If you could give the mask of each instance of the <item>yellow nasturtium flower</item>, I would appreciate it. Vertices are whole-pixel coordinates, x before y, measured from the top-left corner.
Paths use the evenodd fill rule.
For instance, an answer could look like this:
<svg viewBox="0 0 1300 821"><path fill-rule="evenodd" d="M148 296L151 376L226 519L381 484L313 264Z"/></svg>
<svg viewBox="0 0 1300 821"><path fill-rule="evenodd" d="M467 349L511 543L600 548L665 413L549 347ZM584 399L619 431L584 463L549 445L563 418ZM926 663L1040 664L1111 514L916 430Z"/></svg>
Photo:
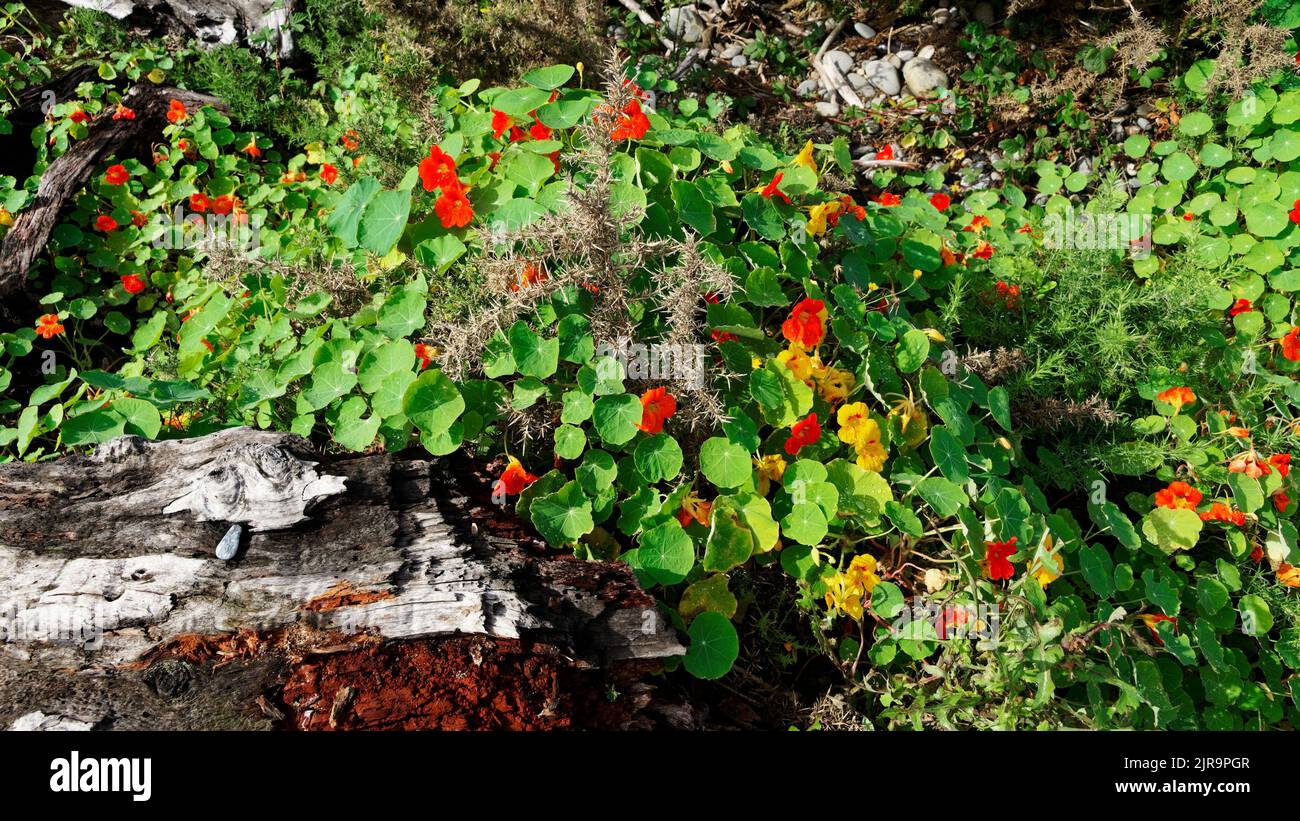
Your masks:
<svg viewBox="0 0 1300 821"><path fill-rule="evenodd" d="M804 347L796 342L791 342L788 348L777 354L777 361L789 368L796 378L806 383L810 382L814 369L821 366L819 359L814 355L810 357Z"/></svg>
<svg viewBox="0 0 1300 821"><path fill-rule="evenodd" d="M816 236L825 233L829 227L829 219L845 210L845 204L838 199L808 207L809 216L805 232L812 236Z"/></svg>
<svg viewBox="0 0 1300 821"><path fill-rule="evenodd" d="M881 433L879 425L870 415L865 403L857 402L842 406L836 414L839 425L838 437L843 441L854 446L857 457L857 463L862 469L878 473L883 467L887 459L887 453L881 441Z"/></svg>
<svg viewBox="0 0 1300 821"><path fill-rule="evenodd" d="M816 174L818 170L815 160L813 159L814 145L811 139L809 139L792 164L804 166Z"/></svg>
<svg viewBox="0 0 1300 821"><path fill-rule="evenodd" d="M856 380L852 372L831 367L825 367L814 373L818 394L824 401L833 406L845 400L854 387Z"/></svg>
<svg viewBox="0 0 1300 821"><path fill-rule="evenodd" d="M1059 578L1064 571L1064 562L1060 551L1052 552L1053 541L1051 535L1047 534L1044 538L1043 546L1035 556L1027 572L1037 580L1042 588L1046 588L1049 584Z"/></svg>
<svg viewBox="0 0 1300 821"><path fill-rule="evenodd" d="M828 607L833 612L845 613L855 620L861 620L864 613L864 600L881 580L877 572L877 563L875 558L867 553L854 557L846 571L837 573L826 580L828 590L824 597Z"/></svg>
<svg viewBox="0 0 1300 821"><path fill-rule="evenodd" d="M916 447L925 441L928 431L928 418L923 408L914 398L909 387L909 395L905 398L900 399L892 408L889 413L889 418L899 418L899 429L902 433L904 442L911 447Z"/></svg>
<svg viewBox="0 0 1300 821"><path fill-rule="evenodd" d="M787 465L783 457L778 454L772 454L753 459L753 463L758 473L758 491L760 495L766 496L772 482L781 480Z"/></svg>

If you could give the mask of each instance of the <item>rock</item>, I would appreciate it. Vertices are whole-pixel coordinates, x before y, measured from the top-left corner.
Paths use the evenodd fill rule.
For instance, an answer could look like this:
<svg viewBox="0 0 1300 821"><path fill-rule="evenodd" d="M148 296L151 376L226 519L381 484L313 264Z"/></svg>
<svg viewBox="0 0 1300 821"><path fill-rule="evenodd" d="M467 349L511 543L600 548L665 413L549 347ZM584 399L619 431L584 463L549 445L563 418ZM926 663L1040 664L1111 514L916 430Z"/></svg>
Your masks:
<svg viewBox="0 0 1300 821"><path fill-rule="evenodd" d="M216 554L217 558L228 561L234 558L238 551L243 533L243 526L237 523L231 525L216 547Z"/></svg>
<svg viewBox="0 0 1300 821"><path fill-rule="evenodd" d="M699 42L704 37L705 25L704 20L694 6L688 6L671 7L663 16L663 25L669 37L677 42L693 44Z"/></svg>
<svg viewBox="0 0 1300 821"><path fill-rule="evenodd" d="M902 50L897 53L899 59L904 62L910 61L916 56L914 51L910 50Z"/></svg>
<svg viewBox="0 0 1300 821"><path fill-rule="evenodd" d="M975 20L987 27L993 26L995 19L995 13L992 4L988 2L979 2L974 8L973 15Z"/></svg>
<svg viewBox="0 0 1300 821"><path fill-rule="evenodd" d="M840 112L840 108L839 104L833 101L823 101L816 103L815 107L816 111L823 117L836 117Z"/></svg>
<svg viewBox="0 0 1300 821"><path fill-rule="evenodd" d="M822 58L823 64L834 66L842 76L851 71L854 64L854 58L846 52L837 49L833 49L826 52Z"/></svg>
<svg viewBox="0 0 1300 821"><path fill-rule="evenodd" d="M884 59L885 62L897 69L901 69L903 62L898 54L887 54Z"/></svg>
<svg viewBox="0 0 1300 821"><path fill-rule="evenodd" d="M739 44L733 44L726 47L720 51L720 56L724 59L730 60L736 56L741 54L744 48Z"/></svg>
<svg viewBox="0 0 1300 821"><path fill-rule="evenodd" d="M907 62L903 68L903 77L910 93L917 97L923 97L938 89L949 89L949 79L946 73L928 59L917 58Z"/></svg>
<svg viewBox="0 0 1300 821"><path fill-rule="evenodd" d="M949 22L950 18L946 11L938 11L934 17L934 23L939 26L946 26Z"/></svg>
<svg viewBox="0 0 1300 821"><path fill-rule="evenodd" d="M801 97L810 97L816 94L820 86L816 79L806 79L799 84L796 89L796 94Z"/></svg>
<svg viewBox="0 0 1300 821"><path fill-rule="evenodd" d="M846 78L853 90L861 93L871 88L871 85L865 76L856 72L850 72Z"/></svg>
<svg viewBox="0 0 1300 821"><path fill-rule="evenodd" d="M932 59L936 51L935 47L932 45L926 45L918 51L916 56L920 58L929 60Z"/></svg>
<svg viewBox="0 0 1300 821"><path fill-rule="evenodd" d="M1142 130L1149 130L1152 124L1150 120L1149 120L1144 117L1139 117L1136 122L1137 126Z"/></svg>
<svg viewBox="0 0 1300 821"><path fill-rule="evenodd" d="M737 54L731 58L730 63L733 68L742 68L748 65L748 58L742 54Z"/></svg>
<svg viewBox="0 0 1300 821"><path fill-rule="evenodd" d="M863 65L863 75L874 87L883 93L890 96L899 94L901 90L901 80L897 68L883 61L873 60Z"/></svg>
<svg viewBox="0 0 1300 821"><path fill-rule="evenodd" d="M868 40L873 39L876 35L876 31L870 26L863 23L855 23L854 26L855 32L861 37Z"/></svg>
<svg viewBox="0 0 1300 821"><path fill-rule="evenodd" d="M155 34L164 32L191 34L205 46L240 44L256 45L264 51L277 50L281 57L290 57L293 52L292 35L288 25L289 12L280 0L172 0L162 3L151 0L62 0L66 5L103 12L122 22L130 29ZM253 43L254 35L264 29L270 29L279 34L260 45Z"/></svg>
<svg viewBox="0 0 1300 821"><path fill-rule="evenodd" d="M629 32L627 28L621 25L616 27L613 32L613 38L617 41L624 41L629 37Z"/></svg>

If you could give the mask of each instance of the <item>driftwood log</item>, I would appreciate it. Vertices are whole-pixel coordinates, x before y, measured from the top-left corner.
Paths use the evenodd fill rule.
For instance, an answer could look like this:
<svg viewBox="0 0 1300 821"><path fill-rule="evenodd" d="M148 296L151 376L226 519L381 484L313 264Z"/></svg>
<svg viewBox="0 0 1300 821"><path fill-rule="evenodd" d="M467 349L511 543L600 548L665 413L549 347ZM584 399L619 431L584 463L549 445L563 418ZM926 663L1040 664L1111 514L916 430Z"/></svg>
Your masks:
<svg viewBox="0 0 1300 821"><path fill-rule="evenodd" d="M24 288L31 265L44 249L66 203L82 189L101 162L111 156L148 156L152 145L159 140L171 99L179 99L190 109L208 105L224 110L224 103L212 96L166 86L134 86L123 98L123 104L135 111L135 119L112 120L113 109L104 110L90 125L88 136L74 145L45 169L32 203L18 213L0 248L0 301ZM49 85L28 90L21 101L20 113L39 104L43 90L56 90L67 83L61 80Z"/></svg>
<svg viewBox="0 0 1300 821"><path fill-rule="evenodd" d="M580 561L545 548L513 517L490 503L490 479L467 458L398 455L324 456L296 436L236 428L192 439L151 442L130 435L107 443L90 456L0 468L0 728L543 727L635 726L645 672L684 652L676 634L624 566ZM619 701L604 697L613 688L634 694Z"/></svg>

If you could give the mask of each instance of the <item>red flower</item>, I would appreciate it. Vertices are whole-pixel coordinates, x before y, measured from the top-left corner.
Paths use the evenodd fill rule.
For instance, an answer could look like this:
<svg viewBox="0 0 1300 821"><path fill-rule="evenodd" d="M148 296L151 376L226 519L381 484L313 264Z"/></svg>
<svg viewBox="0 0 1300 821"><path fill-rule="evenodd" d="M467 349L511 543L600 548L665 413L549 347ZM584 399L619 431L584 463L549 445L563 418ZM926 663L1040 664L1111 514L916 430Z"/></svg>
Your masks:
<svg viewBox="0 0 1300 821"><path fill-rule="evenodd" d="M225 215L231 213L237 202L233 195L225 194L217 197L210 202L211 209L214 214L221 215Z"/></svg>
<svg viewBox="0 0 1300 821"><path fill-rule="evenodd" d="M1181 481L1175 481L1169 484L1167 488L1157 491L1155 495L1155 504L1160 507L1172 509L1194 509L1204 497L1200 491Z"/></svg>
<svg viewBox="0 0 1300 821"><path fill-rule="evenodd" d="M132 224L136 227L144 227L146 224L148 219L145 213L136 210L131 210L132 218Z"/></svg>
<svg viewBox="0 0 1300 821"><path fill-rule="evenodd" d="M676 398L663 387L657 387L647 391L641 396L642 412L642 419L639 425L639 429L649 434L656 434L662 431L665 420L673 415L676 410Z"/></svg>
<svg viewBox="0 0 1300 821"><path fill-rule="evenodd" d="M1250 300L1243 298L1238 298L1228 310L1229 316L1235 316L1242 313L1251 312L1254 310Z"/></svg>
<svg viewBox="0 0 1300 821"><path fill-rule="evenodd" d="M1009 285L1005 282L1000 280L995 285L995 289L997 293L1002 299L1007 309L1014 309L1018 307L1020 294L1020 286L1016 284Z"/></svg>
<svg viewBox="0 0 1300 821"><path fill-rule="evenodd" d="M443 227L447 229L461 227L469 224L474 215L470 202L457 184L456 188L447 187L435 203L435 212Z"/></svg>
<svg viewBox="0 0 1300 821"><path fill-rule="evenodd" d="M90 116L80 108L72 113L69 117L74 123L84 123L90 121Z"/></svg>
<svg viewBox="0 0 1300 821"><path fill-rule="evenodd" d="M145 282L141 278L134 274L120 276L121 283L125 291L129 294L137 294L144 290L146 286Z"/></svg>
<svg viewBox="0 0 1300 821"><path fill-rule="evenodd" d="M169 122L174 124L179 123L185 120L187 116L187 111L185 105L180 100L172 99L169 104L169 110L166 116Z"/></svg>
<svg viewBox="0 0 1300 821"><path fill-rule="evenodd" d="M894 160L894 152L891 144L886 144L886 146L875 154L875 160Z"/></svg>
<svg viewBox="0 0 1300 821"><path fill-rule="evenodd" d="M1257 564L1262 560L1264 553L1262 546L1256 543L1250 555L1252 561Z"/></svg>
<svg viewBox="0 0 1300 821"><path fill-rule="evenodd" d="M36 333L43 338L47 340L64 333L65 329L59 320L57 314L45 314L38 318L36 329Z"/></svg>
<svg viewBox="0 0 1300 821"><path fill-rule="evenodd" d="M516 125L511 125L508 141L512 143L522 141L527 138L527 132L522 128Z"/></svg>
<svg viewBox="0 0 1300 821"><path fill-rule="evenodd" d="M1297 199L1293 205L1293 209L1289 213L1289 218L1292 223L1300 224L1300 199Z"/></svg>
<svg viewBox="0 0 1300 821"><path fill-rule="evenodd" d="M197 212L202 213L206 212L210 206L210 202L207 196L199 191L190 196L188 201L191 209Z"/></svg>
<svg viewBox="0 0 1300 821"><path fill-rule="evenodd" d="M1290 504L1289 496L1283 491L1278 491L1272 496L1272 500L1276 509L1279 513L1283 513Z"/></svg>
<svg viewBox="0 0 1300 821"><path fill-rule="evenodd" d="M935 209L941 212L945 211L950 207L951 201L950 197L944 193L936 193L930 197L930 202Z"/></svg>
<svg viewBox="0 0 1300 821"><path fill-rule="evenodd" d="M1216 502L1211 505L1210 509L1199 514L1202 521L1218 521L1242 526L1246 523L1245 515L1242 511L1233 509L1220 502Z"/></svg>
<svg viewBox="0 0 1300 821"><path fill-rule="evenodd" d="M519 494L526 487L536 481L537 477L526 470L516 457L509 457L508 465L494 485L493 495L498 496Z"/></svg>
<svg viewBox="0 0 1300 821"><path fill-rule="evenodd" d="M432 347L424 343L417 343L414 347L415 356L421 363L421 369L425 369L432 361L434 354Z"/></svg>
<svg viewBox="0 0 1300 821"><path fill-rule="evenodd" d="M118 227L118 223L110 216L106 215L98 215L95 221L95 227L97 231L110 232L114 230Z"/></svg>
<svg viewBox="0 0 1300 821"><path fill-rule="evenodd" d="M993 246L986 241L983 241L971 255L972 257L986 260L990 258L994 251Z"/></svg>
<svg viewBox="0 0 1300 821"><path fill-rule="evenodd" d="M1281 343L1282 354L1288 361L1300 361L1300 331L1300 327L1293 326L1289 332L1282 338Z"/></svg>
<svg viewBox="0 0 1300 821"><path fill-rule="evenodd" d="M1195 216L1193 212L1187 211L1182 216L1183 221L1190 221L1194 220Z"/></svg>
<svg viewBox="0 0 1300 821"><path fill-rule="evenodd" d="M974 215L970 223L963 228L963 231L981 233L984 228L990 226L990 221L988 217L984 215Z"/></svg>
<svg viewBox="0 0 1300 821"><path fill-rule="evenodd" d="M545 281L546 276L544 271L532 263L527 263L522 270L516 282L511 282L509 287L511 291L518 291L521 287L525 288Z"/></svg>
<svg viewBox="0 0 1300 821"><path fill-rule="evenodd" d="M263 152L257 147L256 138L251 137L247 145L240 150L251 158L256 158L261 156Z"/></svg>
<svg viewBox="0 0 1300 821"><path fill-rule="evenodd" d="M122 185L129 179L130 175L126 168L121 164L116 164L111 166L106 170L103 178L105 183L111 185Z"/></svg>
<svg viewBox="0 0 1300 821"><path fill-rule="evenodd" d="M1190 389L1184 386L1176 386L1165 390L1157 394L1156 399L1173 405L1175 414L1181 412L1181 408L1196 401L1196 396Z"/></svg>
<svg viewBox="0 0 1300 821"><path fill-rule="evenodd" d="M771 181L764 187L760 193L765 198L779 197L784 202L789 204L790 200L784 192L780 191L778 186L783 178L783 172L776 172Z"/></svg>
<svg viewBox="0 0 1300 821"><path fill-rule="evenodd" d="M1145 614L1140 617L1151 632L1153 639L1158 646L1163 646L1163 641L1160 637L1156 629L1155 625L1161 622L1171 622L1176 630L1177 628L1177 619L1161 614Z"/></svg>
<svg viewBox="0 0 1300 821"><path fill-rule="evenodd" d="M460 184L456 174L456 165L452 157L441 150L439 146L435 145L430 148L429 156L421 160L419 167L419 175L425 190L430 192L443 187L451 183Z"/></svg>
<svg viewBox="0 0 1300 821"><path fill-rule="evenodd" d="M535 140L545 140L550 138L552 134L551 130L539 121L535 121L529 128L529 135Z"/></svg>
<svg viewBox="0 0 1300 821"><path fill-rule="evenodd" d="M352 151L358 148L359 144L359 135L355 130L350 129L340 138L346 150Z"/></svg>
<svg viewBox="0 0 1300 821"><path fill-rule="evenodd" d="M112 117L113 120L134 120L136 117L134 110L119 103Z"/></svg>
<svg viewBox="0 0 1300 821"><path fill-rule="evenodd" d="M823 340L825 332L824 324L827 314L823 301L809 298L805 298L794 306L789 318L783 322L782 331L784 338L792 342L796 342L807 348L815 347Z"/></svg>
<svg viewBox="0 0 1300 821"><path fill-rule="evenodd" d="M795 456L802 447L816 443L821 435L821 430L816 413L810 413L807 417L794 423L791 429L791 434L785 443L784 448L788 455Z"/></svg>
<svg viewBox="0 0 1300 821"><path fill-rule="evenodd" d="M1030 224L1026 224L1017 229L1017 233L1026 234L1032 234L1033 232L1032 226Z"/></svg>
<svg viewBox="0 0 1300 821"><path fill-rule="evenodd" d="M331 185L337 180L338 172L336 167L329 163L322 164L320 172L320 177L327 185Z"/></svg>
<svg viewBox="0 0 1300 821"><path fill-rule="evenodd" d="M494 139L500 139L506 130L513 125L513 119L508 115L498 110L494 109L492 111L491 126Z"/></svg>
<svg viewBox="0 0 1300 821"><path fill-rule="evenodd" d="M889 192L883 192L874 199L879 204L886 207L898 206L901 202L901 198L896 194Z"/></svg>
<svg viewBox="0 0 1300 821"><path fill-rule="evenodd" d="M1013 537L1005 542L986 541L986 554L981 564L987 577L993 580L999 580L1010 579L1014 573L1014 567L1008 558L1016 552L1016 545L1017 537Z"/></svg>
<svg viewBox="0 0 1300 821"><path fill-rule="evenodd" d="M611 132L611 139L615 141L627 139L642 139L648 131L650 125L647 115L642 111L639 99L635 98L623 109L622 116L616 122Z"/></svg>
<svg viewBox="0 0 1300 821"><path fill-rule="evenodd" d="M1277 470L1280 476L1285 477L1289 474L1291 456L1288 452L1270 456L1266 461Z"/></svg>

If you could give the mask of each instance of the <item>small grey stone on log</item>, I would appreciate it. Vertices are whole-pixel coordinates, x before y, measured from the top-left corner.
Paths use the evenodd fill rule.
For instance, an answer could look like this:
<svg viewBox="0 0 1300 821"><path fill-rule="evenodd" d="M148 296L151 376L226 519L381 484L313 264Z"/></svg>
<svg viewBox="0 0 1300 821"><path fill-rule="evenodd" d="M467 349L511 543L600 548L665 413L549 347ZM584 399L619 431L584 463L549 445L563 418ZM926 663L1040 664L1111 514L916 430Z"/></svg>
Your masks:
<svg viewBox="0 0 1300 821"><path fill-rule="evenodd" d="M855 23L854 28L857 34L861 37L868 40L874 38L876 35L876 31L870 26L863 23Z"/></svg>
<svg viewBox="0 0 1300 821"><path fill-rule="evenodd" d="M846 52L837 49L833 49L826 52L822 57L823 63L831 65L837 69L841 75L846 74L852 69L854 62L854 58Z"/></svg>
<svg viewBox="0 0 1300 821"><path fill-rule="evenodd" d="M234 558L238 551L243 532L243 526L237 523L232 525L227 531L216 547L216 557L223 560L230 560Z"/></svg>

